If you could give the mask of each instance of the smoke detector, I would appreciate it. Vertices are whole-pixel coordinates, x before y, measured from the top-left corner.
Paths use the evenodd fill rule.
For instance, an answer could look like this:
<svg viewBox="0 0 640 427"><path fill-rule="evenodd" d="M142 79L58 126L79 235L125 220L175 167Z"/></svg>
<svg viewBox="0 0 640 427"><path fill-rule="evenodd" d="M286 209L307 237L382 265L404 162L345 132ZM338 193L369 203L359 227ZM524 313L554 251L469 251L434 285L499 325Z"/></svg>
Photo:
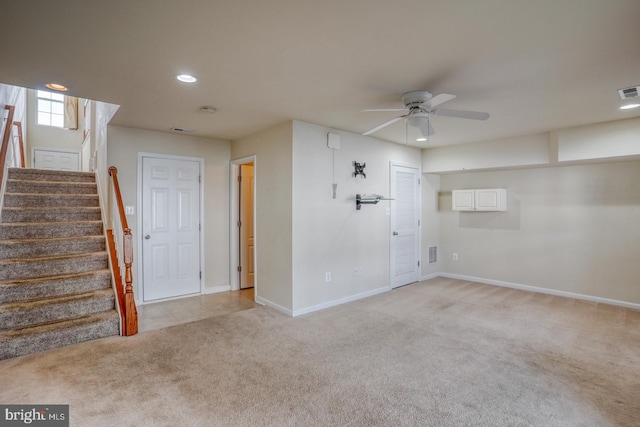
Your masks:
<svg viewBox="0 0 640 427"><path fill-rule="evenodd" d="M623 100L635 98L639 96L640 94L640 86L634 86L630 87L624 88L618 90L618 92L620 96Z"/></svg>
<svg viewBox="0 0 640 427"><path fill-rule="evenodd" d="M200 108L200 111L204 113L211 114L216 113L217 109L215 107L209 106L204 106Z"/></svg>

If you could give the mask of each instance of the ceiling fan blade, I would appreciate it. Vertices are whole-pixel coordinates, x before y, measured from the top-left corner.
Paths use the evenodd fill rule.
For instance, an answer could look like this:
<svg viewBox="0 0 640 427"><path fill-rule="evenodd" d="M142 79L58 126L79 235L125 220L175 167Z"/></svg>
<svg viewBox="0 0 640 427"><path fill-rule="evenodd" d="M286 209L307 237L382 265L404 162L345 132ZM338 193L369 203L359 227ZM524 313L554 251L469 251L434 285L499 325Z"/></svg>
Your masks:
<svg viewBox="0 0 640 427"><path fill-rule="evenodd" d="M436 109L431 113L437 116L445 116L450 117L463 118L477 120L487 120L490 116L490 114L485 112L468 111L460 110Z"/></svg>
<svg viewBox="0 0 640 427"><path fill-rule="evenodd" d="M403 119L406 116L399 116L387 121L376 127L367 131L361 135L366 136L376 132L381 129L398 121Z"/></svg>
<svg viewBox="0 0 640 427"><path fill-rule="evenodd" d="M408 110L405 108L395 108L393 109L369 109L361 110L364 112L400 112Z"/></svg>
<svg viewBox="0 0 640 427"><path fill-rule="evenodd" d="M456 96L451 94L438 94L426 102L422 104L423 107L429 109L436 107L436 106L448 101L452 100L457 97Z"/></svg>

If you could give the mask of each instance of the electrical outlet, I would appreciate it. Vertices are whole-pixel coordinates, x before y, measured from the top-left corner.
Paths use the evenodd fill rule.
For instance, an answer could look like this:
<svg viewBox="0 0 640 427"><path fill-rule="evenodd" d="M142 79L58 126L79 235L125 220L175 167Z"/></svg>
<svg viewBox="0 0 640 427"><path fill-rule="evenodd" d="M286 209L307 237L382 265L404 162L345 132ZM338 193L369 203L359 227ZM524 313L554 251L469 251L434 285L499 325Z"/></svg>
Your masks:
<svg viewBox="0 0 640 427"><path fill-rule="evenodd" d="M358 266L354 268L354 276L357 276L362 275L363 271L362 267Z"/></svg>
<svg viewBox="0 0 640 427"><path fill-rule="evenodd" d="M134 215L135 213L135 206L127 205L129 206L125 206L125 214L128 215Z"/></svg>
<svg viewBox="0 0 640 427"><path fill-rule="evenodd" d="M325 280L326 282L330 282L332 278L331 272L326 272L325 275Z"/></svg>
<svg viewBox="0 0 640 427"><path fill-rule="evenodd" d="M453 253L453 261L458 261L458 253Z"/></svg>

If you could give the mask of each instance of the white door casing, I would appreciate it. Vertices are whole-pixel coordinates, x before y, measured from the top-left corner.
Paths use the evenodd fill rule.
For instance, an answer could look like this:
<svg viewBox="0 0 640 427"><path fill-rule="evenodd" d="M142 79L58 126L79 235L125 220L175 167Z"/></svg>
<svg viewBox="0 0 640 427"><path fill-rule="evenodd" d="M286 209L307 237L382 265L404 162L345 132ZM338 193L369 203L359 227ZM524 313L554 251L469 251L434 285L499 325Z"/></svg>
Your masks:
<svg viewBox="0 0 640 427"><path fill-rule="evenodd" d="M142 189L140 214L142 221L141 233L142 239L142 293L144 302L192 294L201 293L201 268L200 216L201 190L200 185L201 161L183 158L155 157L148 155L141 158Z"/></svg>
<svg viewBox="0 0 640 427"><path fill-rule="evenodd" d="M420 276L419 262L420 258L420 194L419 185L420 173L418 168L392 163L390 169L390 226L391 233L390 240L390 286L394 288L418 281Z"/></svg>

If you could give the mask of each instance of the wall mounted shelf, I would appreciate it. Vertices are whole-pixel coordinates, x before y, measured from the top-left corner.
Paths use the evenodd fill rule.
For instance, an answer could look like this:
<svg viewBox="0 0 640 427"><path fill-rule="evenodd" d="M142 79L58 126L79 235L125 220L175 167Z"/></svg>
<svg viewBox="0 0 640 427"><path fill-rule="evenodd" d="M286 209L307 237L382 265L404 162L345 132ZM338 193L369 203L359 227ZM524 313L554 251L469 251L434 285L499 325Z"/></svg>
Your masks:
<svg viewBox="0 0 640 427"><path fill-rule="evenodd" d="M384 200L392 200L394 199L384 197L379 195L366 195L356 194L356 209L360 211L362 203L363 204L377 204L379 201Z"/></svg>

